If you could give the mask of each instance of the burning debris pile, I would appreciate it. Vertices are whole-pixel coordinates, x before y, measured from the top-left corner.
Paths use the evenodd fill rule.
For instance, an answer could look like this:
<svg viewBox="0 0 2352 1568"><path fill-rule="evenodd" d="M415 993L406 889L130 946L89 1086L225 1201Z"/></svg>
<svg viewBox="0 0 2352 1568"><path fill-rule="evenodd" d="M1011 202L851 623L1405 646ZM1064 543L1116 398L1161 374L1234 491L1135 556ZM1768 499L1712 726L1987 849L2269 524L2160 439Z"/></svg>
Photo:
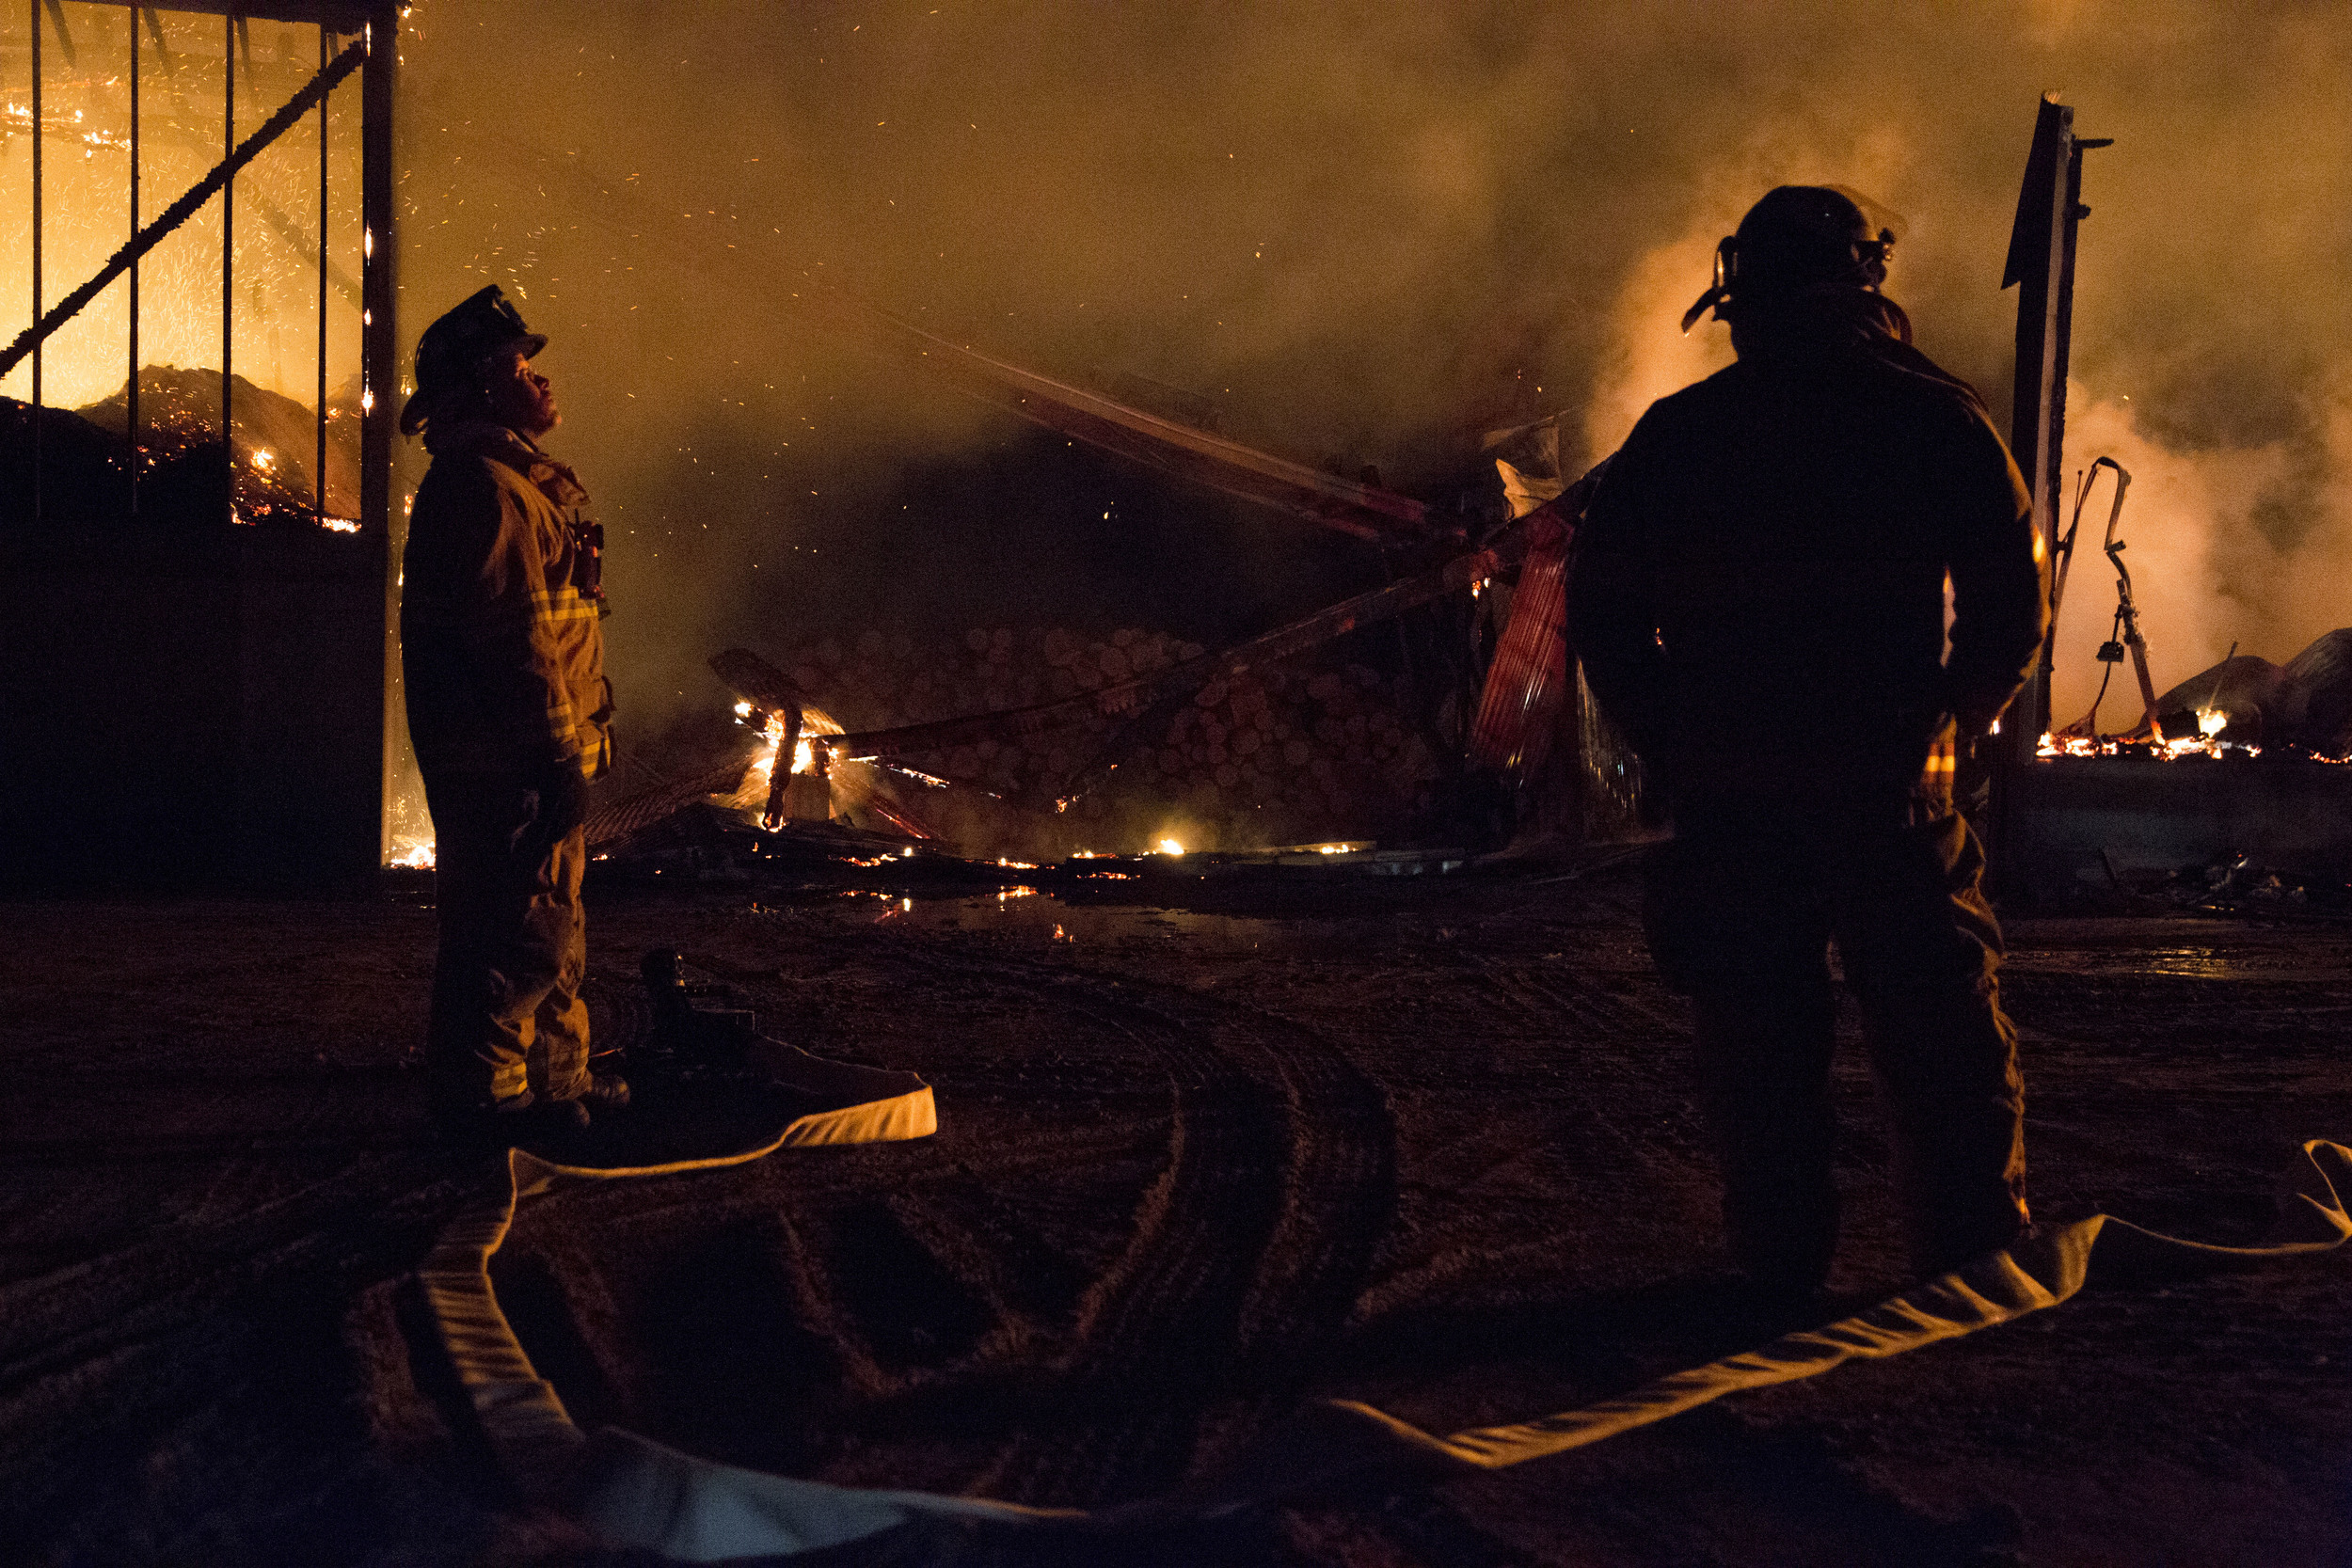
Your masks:
<svg viewBox="0 0 2352 1568"><path fill-rule="evenodd" d="M904 808L945 839L1000 842L999 810L970 799L976 792L1034 819L1021 849L1040 855L1150 845L1177 823L1195 846L1254 847L1320 837L1394 838L1430 810L1439 764L1407 716L1414 708L1410 683L1325 653L1181 688L1132 712L1093 711L1042 735L987 737L906 756L907 768L970 787L920 794ZM1020 630L997 627L933 646L868 632L849 647L824 639L797 647L786 661L795 682L850 731L868 732L1030 706L1113 688L1203 657L1201 647L1130 627L1095 640L1061 628Z"/></svg>
<svg viewBox="0 0 2352 1568"><path fill-rule="evenodd" d="M601 810L589 823L590 841L610 856L674 855L687 844L759 826L777 839L756 852L872 855L919 844L996 864L1204 849L1253 851L1316 841L1366 846L1422 825L1436 801L1437 754L1408 722L1410 685L1326 655L1233 671L1196 645L1130 629L1089 641L1068 631L993 628L935 645L869 632L850 645L826 638L797 648L787 673L739 649L714 657L713 667L742 693L731 734L684 732L671 738L666 776ZM1047 728L1022 722L1056 702L1066 704ZM780 790L774 773L787 743L793 752ZM1157 679L1167 688L1152 698L1131 689ZM947 725L928 747L923 726Z"/></svg>
<svg viewBox="0 0 2352 1568"><path fill-rule="evenodd" d="M318 420L310 406L233 375L229 379L233 404L230 454L225 462L220 439L221 377L217 371L150 365L141 372L137 389L138 448L136 524L176 535L238 526L317 527ZM25 541L126 526L135 517L124 435L130 400L127 387L78 410L40 408L0 398L0 535ZM326 527L338 531L357 531L359 412L355 400L330 399L326 417Z"/></svg>
<svg viewBox="0 0 2352 1568"><path fill-rule="evenodd" d="M2122 734L2103 736L2096 731L2098 704L2077 723L2044 736L2039 754L2046 758L2134 755L2174 759L2194 754L2219 758L2229 752L2342 763L2352 759L2352 627L2325 633L2283 667L2258 657L2233 655L2160 694L2136 726Z"/></svg>
<svg viewBox="0 0 2352 1568"><path fill-rule="evenodd" d="M1346 635L1451 599L1462 604L1518 567L1527 536L1514 525L1478 544L1420 500L1248 448L1221 436L994 359L842 297L793 295L807 319L1020 418L1137 464L1393 549L1389 586L1351 597L1218 652L1134 626L1100 639L1065 628L979 627L944 644L869 630L849 641L822 637L790 649L781 669L741 648L716 655L711 666L740 698L736 736L666 745L667 766L590 821L591 839L617 858L677 819L722 810L787 837L818 821L948 847L1003 864L1190 847L1270 855L1285 844L1310 851L1428 832L1462 749L1442 733L1465 728L1475 657L1439 657L1434 681L1384 673L1334 647ZM1430 618L1457 639L1475 623L1458 609ZM777 788L773 756L803 752Z"/></svg>

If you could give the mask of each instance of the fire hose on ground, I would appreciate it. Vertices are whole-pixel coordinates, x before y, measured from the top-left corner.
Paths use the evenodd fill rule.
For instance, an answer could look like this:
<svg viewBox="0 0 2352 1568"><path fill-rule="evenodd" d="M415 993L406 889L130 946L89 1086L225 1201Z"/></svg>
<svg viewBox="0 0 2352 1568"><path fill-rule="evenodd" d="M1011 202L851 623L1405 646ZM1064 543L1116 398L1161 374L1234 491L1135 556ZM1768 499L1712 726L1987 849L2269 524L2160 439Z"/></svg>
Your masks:
<svg viewBox="0 0 2352 1568"><path fill-rule="evenodd" d="M1853 1360L1883 1359L2006 1323L2067 1302L2097 1273L2174 1279L2328 1254L2352 1237L2352 1148L2324 1140L2307 1140L2287 1177L2270 1235L2256 1246L2218 1246L2165 1236L2103 1212L2066 1225L2038 1227L2009 1247L1917 1284L1863 1311L1558 1414L1438 1435L1355 1400L1310 1400L1272 1425L1232 1463L1163 1497L1096 1510L1032 1508L994 1499L830 1484L712 1462L612 1426L584 1433L524 1350L501 1310L488 1270L520 1203L576 1188L749 1163L788 1147L856 1144L929 1136L938 1125L930 1087L913 1075L831 1062L776 1045L770 1065L781 1081L806 1088L833 1108L800 1117L757 1149L631 1170L562 1166L515 1149L440 1237L419 1271L430 1313L496 1464L525 1495L557 1501L608 1544L690 1562L774 1557L823 1550L925 1521L1009 1529L1066 1531L1103 1539L1208 1522L1352 1478L1399 1488L1517 1465L1609 1439L1730 1395L1820 1375Z"/></svg>

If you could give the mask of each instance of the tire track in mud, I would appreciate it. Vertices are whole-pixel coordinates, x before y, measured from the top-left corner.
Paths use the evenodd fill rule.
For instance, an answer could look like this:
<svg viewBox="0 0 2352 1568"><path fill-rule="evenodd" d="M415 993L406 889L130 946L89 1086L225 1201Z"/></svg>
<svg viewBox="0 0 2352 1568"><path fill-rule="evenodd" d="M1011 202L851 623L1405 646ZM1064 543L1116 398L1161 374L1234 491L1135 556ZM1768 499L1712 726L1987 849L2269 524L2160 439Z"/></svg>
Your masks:
<svg viewBox="0 0 2352 1568"><path fill-rule="evenodd" d="M1525 1022L1532 1037L1574 1064L1584 1079L1601 1090L1587 1100L1620 1107L1614 1115L1593 1114L1581 1124L1630 1165L1667 1180L1706 1171L1711 1165L1698 1129L1693 1093L1684 1062L1690 1044L1689 1023L1673 1006L1596 986L1574 974L1545 973L1519 962L1472 958L1481 982L1501 1011ZM1628 1105L1648 1109L1628 1113Z"/></svg>
<svg viewBox="0 0 2352 1568"><path fill-rule="evenodd" d="M1122 1253L1085 1286L1068 1340L1026 1379L1046 1373L1028 1430L1009 1439L970 1485L980 1492L1037 1504L1096 1504L1161 1493L1251 1435L1265 1418L1288 1407L1322 1343L1343 1323L1393 1207L1393 1150L1386 1097L1318 1032L1263 1010L1133 977L1026 961L1009 956L903 951L896 958L950 983L1006 989L1031 998L1044 1014L1074 1014L1132 1041L1167 1073L1173 1091L1165 1167L1138 1203ZM992 1162L979 1161L977 1177L995 1174Z"/></svg>
<svg viewBox="0 0 2352 1568"><path fill-rule="evenodd" d="M1689 1033L1670 1001L1534 958L1455 952L1442 985L1475 991L1474 1026L1512 1066L1488 1086L1494 1095L1520 1094L1504 1114L1468 1117L1458 1097L1416 1123L1402 1180L1405 1208L1399 1240L1357 1304L1352 1331L1379 1342L1401 1332L1424 1333L1426 1323L1467 1296L1584 1290L1615 1266L1604 1234L1621 1244L1642 1244L1662 1194L1704 1192L1712 1174L1682 1068ZM1479 1202L1477 1189L1497 1182L1505 1203L1531 1181L1549 1192L1549 1212L1527 1214L1529 1227L1504 1239L1474 1227L1468 1241L1434 1215Z"/></svg>
<svg viewBox="0 0 2352 1568"><path fill-rule="evenodd" d="M168 1422L214 1422L256 1377L257 1354L298 1357L311 1348L284 1340L286 1323L310 1306L400 1275L461 1202L475 1179L437 1151L361 1155L343 1168L246 1213L210 1223L179 1225L148 1241L0 1291L0 1542L44 1540L55 1510L78 1504ZM341 1366L303 1361L298 1377L338 1376Z"/></svg>

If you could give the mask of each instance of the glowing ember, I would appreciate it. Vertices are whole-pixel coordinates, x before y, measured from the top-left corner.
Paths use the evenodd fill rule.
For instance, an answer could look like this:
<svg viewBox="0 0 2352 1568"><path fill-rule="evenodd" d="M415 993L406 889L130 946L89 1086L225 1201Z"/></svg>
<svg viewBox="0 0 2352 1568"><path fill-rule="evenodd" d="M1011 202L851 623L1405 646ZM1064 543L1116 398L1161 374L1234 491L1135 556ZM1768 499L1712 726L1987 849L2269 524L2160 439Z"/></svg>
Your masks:
<svg viewBox="0 0 2352 1568"><path fill-rule="evenodd" d="M770 714L764 735L768 750L753 763L753 769L762 778L771 778L785 729L785 720L781 714ZM787 777L807 774L813 768L814 752L811 737L804 733L797 741ZM738 703L737 709L739 716L749 716L749 703Z"/></svg>
<svg viewBox="0 0 2352 1568"><path fill-rule="evenodd" d="M2196 754L2217 760L2228 751L2240 752L2252 758L2263 753L2260 746L2236 744L2217 738L2221 726L2205 727L2201 714L2201 736L2169 738L2160 743L2128 736L2095 737L2077 735L2055 735L2045 732L2037 752L2038 758L2078 757L2089 758L2137 755L2173 762Z"/></svg>

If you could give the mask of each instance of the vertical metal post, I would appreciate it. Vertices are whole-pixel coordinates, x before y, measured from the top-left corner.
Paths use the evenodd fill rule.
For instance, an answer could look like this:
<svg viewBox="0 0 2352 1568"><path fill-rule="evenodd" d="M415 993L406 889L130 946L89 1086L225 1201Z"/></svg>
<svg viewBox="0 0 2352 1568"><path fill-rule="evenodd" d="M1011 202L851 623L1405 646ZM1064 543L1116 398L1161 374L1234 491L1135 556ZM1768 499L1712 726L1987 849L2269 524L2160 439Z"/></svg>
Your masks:
<svg viewBox="0 0 2352 1568"><path fill-rule="evenodd" d="M125 445L129 514L135 520L137 514L139 392L139 262L135 255L128 271L128 324ZM140 59L139 16L135 5L128 9L130 59L129 73L130 107L129 150L129 223L131 235L136 237L140 224Z"/></svg>
<svg viewBox="0 0 2352 1568"><path fill-rule="evenodd" d="M2055 539L2067 360L2066 333L2071 321L2074 203L2069 175L2079 168L2073 150L2073 109L2051 95L2041 103L2005 270L2004 286L2020 285L2010 445L2029 490L2038 550L2045 568ZM2001 753L2012 763L2031 761L2049 721L2047 690L2037 677L2022 691L2004 717Z"/></svg>
<svg viewBox="0 0 2352 1568"><path fill-rule="evenodd" d="M327 390L328 387L327 356L328 343L327 293L329 191L328 119L330 95L323 96L319 105L318 255L316 304L316 341L315 445L313 477L316 523L323 528L326 515ZM323 72L330 61L331 45L329 30L323 20L319 28L319 67Z"/></svg>
<svg viewBox="0 0 2352 1568"><path fill-rule="evenodd" d="M389 4L377 6L366 25L367 51L362 68L362 384L363 527L382 528L389 518L393 425L399 390L394 326L395 298L393 100L398 8Z"/></svg>
<svg viewBox="0 0 2352 1568"><path fill-rule="evenodd" d="M2078 223L2090 211L2080 203L2083 150L2111 145L2107 139L2076 137L2073 111L2051 92L2042 101L2017 207L2001 286L2020 286L2010 446L2029 492L2045 603L2050 588L2060 503L2074 283ZM2007 832L2012 778L2036 759L2041 736L2051 727L2052 673L2046 641L2042 656L2002 721L2002 733L1991 752L1995 759L1987 833L1994 887L2007 891L2022 886L2023 871Z"/></svg>
<svg viewBox="0 0 2352 1568"><path fill-rule="evenodd" d="M221 319L223 357L221 389L221 431L223 438L226 521L235 524L236 476L233 454L233 396L231 388L233 319L233 212L234 174L223 184L223 228ZM235 17L224 12L224 161L234 153Z"/></svg>
<svg viewBox="0 0 2352 1568"><path fill-rule="evenodd" d="M31 24L32 186L31 263L32 318L38 324L43 312L43 170L42 0L29 0ZM41 515L42 440L41 426L43 356L41 343L37 341L33 349L31 374L33 418L31 479L33 520L38 527Z"/></svg>
<svg viewBox="0 0 2352 1568"><path fill-rule="evenodd" d="M382 580L383 720L379 796L379 864L389 838L394 760L401 733L392 696L398 689L398 580L392 545L392 439L400 397L397 356L394 206L394 94L400 8L395 0L378 0L366 25L367 52L362 69L362 325L361 529Z"/></svg>
<svg viewBox="0 0 2352 1568"><path fill-rule="evenodd" d="M2066 166L2054 204L2059 211L2058 255L2055 262L2057 300L2054 314L2048 445L2043 452L2038 492L2046 497L2049 510L2043 537L2054 542L2058 531L2057 513L2064 495L2063 465L2071 346L2072 311L2079 220L2084 211L2079 202L2084 144L2069 124L2065 143Z"/></svg>

